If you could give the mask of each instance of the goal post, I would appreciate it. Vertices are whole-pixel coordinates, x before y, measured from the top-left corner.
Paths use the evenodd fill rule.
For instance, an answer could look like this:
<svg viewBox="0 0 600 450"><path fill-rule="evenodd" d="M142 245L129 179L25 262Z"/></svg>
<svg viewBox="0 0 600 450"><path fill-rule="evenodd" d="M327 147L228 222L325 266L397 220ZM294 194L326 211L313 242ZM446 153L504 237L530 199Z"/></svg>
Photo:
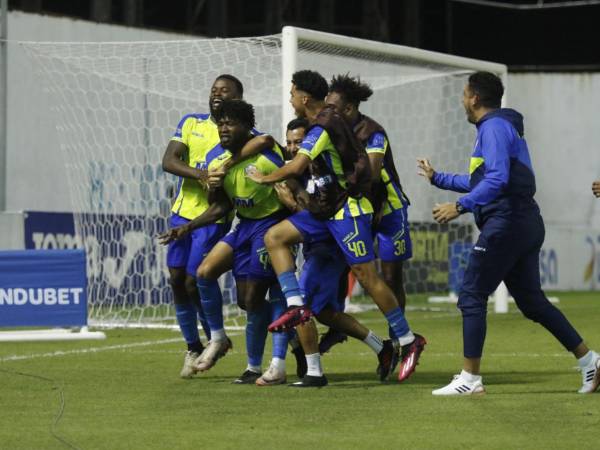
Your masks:
<svg viewBox="0 0 600 450"><path fill-rule="evenodd" d="M166 145L182 115L194 112L207 113L210 87L217 76L229 72L243 81L246 100L255 106L258 129L284 139L286 124L294 116L289 101L292 74L299 69L317 70L327 79L342 72L360 76L375 92L370 100L361 105L361 110L383 124L389 135L398 172L412 202L409 213L415 255L406 265L406 285L409 293L448 293L449 274L476 232L470 220L462 216L456 223L441 225L432 222L430 209L436 202L449 201L456 196L432 188L416 175L416 156L430 157L437 168L453 172L465 172L475 129L466 121L461 103L462 89L469 74L480 69L494 72L506 80L506 66L434 52L286 26L279 35L261 37L143 42L22 42L17 45L27 55L47 93L47 101L34 104L55 120L57 142L47 141L61 150L72 195L79 245L87 250L90 325L158 326L175 323L164 248L157 244L156 235L167 227L171 199L178 180L162 171L160 162ZM230 324L241 315L236 305L232 280L230 274L221 280Z"/></svg>

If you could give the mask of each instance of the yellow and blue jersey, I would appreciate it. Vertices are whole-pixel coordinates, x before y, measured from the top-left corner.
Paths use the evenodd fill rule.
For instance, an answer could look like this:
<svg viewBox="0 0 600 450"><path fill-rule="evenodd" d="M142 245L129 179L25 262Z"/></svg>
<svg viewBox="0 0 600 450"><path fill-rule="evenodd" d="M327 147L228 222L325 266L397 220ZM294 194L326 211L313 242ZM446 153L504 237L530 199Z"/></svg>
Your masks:
<svg viewBox="0 0 600 450"><path fill-rule="evenodd" d="M276 144L272 149L264 150L259 153L236 164L227 170L223 183L223 187L232 204L240 217L250 219L262 219L286 209L281 203L273 186L254 182L247 177L248 170L253 167L263 174L269 174L284 165L284 159L281 151ZM207 161L209 170L219 168L227 159L231 158L231 152L222 149L219 144L220 151L211 152Z"/></svg>
<svg viewBox="0 0 600 450"><path fill-rule="evenodd" d="M320 126L314 126L309 131L305 137L298 152L307 156L312 161L321 157L333 175L322 176L315 179L315 184L317 189L331 183L338 183L342 189L347 190L347 181L343 169L341 158L330 137L326 130ZM338 220L343 219L345 214L354 217L373 213L373 209L371 204L366 197L358 198L348 197L346 204L331 218Z"/></svg>
<svg viewBox="0 0 600 450"><path fill-rule="evenodd" d="M404 207L409 203L404 195L401 188L396 182L391 175L392 168L386 166L390 163L388 158L384 158L381 171L381 181L385 184L387 195L387 199L383 206L383 214L384 216ZM389 145L388 140L383 132L374 132L368 139L365 151L369 154L378 153L384 155L389 151Z"/></svg>
<svg viewBox="0 0 600 450"><path fill-rule="evenodd" d="M220 140L217 129L217 125L212 121L209 114L188 114L181 119L171 140L183 143L189 149L186 162L191 167L202 169L207 168L206 160L207 154L219 144ZM180 178L178 192L172 208L173 213L190 220L202 214L209 207L207 191L194 179Z"/></svg>

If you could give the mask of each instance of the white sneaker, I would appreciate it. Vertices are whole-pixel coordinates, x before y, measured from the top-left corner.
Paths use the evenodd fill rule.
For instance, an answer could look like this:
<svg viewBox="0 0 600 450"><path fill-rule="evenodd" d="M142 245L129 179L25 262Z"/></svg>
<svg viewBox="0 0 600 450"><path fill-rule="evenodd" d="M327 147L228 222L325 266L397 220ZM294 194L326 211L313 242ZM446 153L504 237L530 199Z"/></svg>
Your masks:
<svg viewBox="0 0 600 450"><path fill-rule="evenodd" d="M594 357L592 363L585 367L581 368L582 376L582 387L577 391L580 393L591 393L595 392L598 388L600 384L600 355L594 353Z"/></svg>
<svg viewBox="0 0 600 450"><path fill-rule="evenodd" d="M468 382L463 375L464 370L460 375L454 375L453 380L447 385L441 388L432 391L433 395L441 396L462 395L485 394L485 390L482 381L482 377L478 376L474 382Z"/></svg>
<svg viewBox="0 0 600 450"><path fill-rule="evenodd" d="M202 372L208 370L215 365L216 361L225 355L232 347L231 339L227 338L224 340L211 340L206 347L200 356L194 361L193 365L196 370Z"/></svg>
<svg viewBox="0 0 600 450"><path fill-rule="evenodd" d="M286 372L272 365L270 365L269 369L259 378L256 381L256 385L261 386L269 386L282 384L286 383Z"/></svg>
<svg viewBox="0 0 600 450"><path fill-rule="evenodd" d="M200 355L198 352L187 351L184 358L184 363L180 373L180 377L186 379L192 378L197 372L194 366L194 362Z"/></svg>

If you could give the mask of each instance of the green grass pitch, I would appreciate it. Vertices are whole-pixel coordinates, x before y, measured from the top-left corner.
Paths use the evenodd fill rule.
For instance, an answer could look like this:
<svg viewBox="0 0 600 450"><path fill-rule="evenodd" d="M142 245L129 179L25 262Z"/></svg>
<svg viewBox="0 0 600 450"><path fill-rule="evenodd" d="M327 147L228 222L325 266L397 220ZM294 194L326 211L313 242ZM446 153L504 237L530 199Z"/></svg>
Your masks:
<svg viewBox="0 0 600 450"><path fill-rule="evenodd" d="M406 383L378 382L375 374L376 358L364 344L354 341L339 345L322 359L331 385L317 390L300 390L282 386L265 388L230 384L245 368L243 335L234 336L234 349L209 372L187 381L178 378L184 347L177 332L169 330L111 330L106 341L0 344L0 449L8 449L267 449L457 449L480 448L507 449L597 449L600 445L600 395L577 395L581 380L575 360L541 327L524 319L512 304L509 315L489 314L488 335L482 368L487 395L470 398L434 398L430 391L448 382L461 367L461 319L455 307L446 305L433 312L422 299L411 299L417 310L409 311L408 318L413 329L425 335L429 342L416 372ZM596 293L559 293L561 308L593 349L600 349L600 296ZM371 311L357 316L382 336L386 328L380 314ZM296 380L294 359L288 355L288 381Z"/></svg>

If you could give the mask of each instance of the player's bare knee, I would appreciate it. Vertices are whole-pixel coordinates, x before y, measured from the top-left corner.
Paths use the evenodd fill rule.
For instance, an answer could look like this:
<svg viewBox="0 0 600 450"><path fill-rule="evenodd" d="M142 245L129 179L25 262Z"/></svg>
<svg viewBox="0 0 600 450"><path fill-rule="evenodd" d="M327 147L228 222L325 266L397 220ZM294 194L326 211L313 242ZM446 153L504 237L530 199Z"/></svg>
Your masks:
<svg viewBox="0 0 600 450"><path fill-rule="evenodd" d="M196 278L188 274L187 274L184 281L185 285L185 288L188 293L188 295L193 295L191 296L197 295L197 289Z"/></svg>
<svg viewBox="0 0 600 450"><path fill-rule="evenodd" d="M267 232L264 237L264 242L268 251L274 248L279 247L283 245L283 237L282 233L278 230L277 226L275 226L270 228Z"/></svg>
<svg viewBox="0 0 600 450"><path fill-rule="evenodd" d="M174 287L184 287L186 279L186 273L185 268L169 268L169 272L170 276L169 279L169 283Z"/></svg>
<svg viewBox="0 0 600 450"><path fill-rule="evenodd" d="M374 285L379 278L375 270L373 265L368 263L364 263L362 264L357 264L352 266L351 269L358 282L366 289L369 290L370 287Z"/></svg>
<svg viewBox="0 0 600 450"><path fill-rule="evenodd" d="M208 279L216 279L217 275L216 277L215 271L213 265L208 262L205 260L198 268L196 272L196 276L199 278Z"/></svg>

